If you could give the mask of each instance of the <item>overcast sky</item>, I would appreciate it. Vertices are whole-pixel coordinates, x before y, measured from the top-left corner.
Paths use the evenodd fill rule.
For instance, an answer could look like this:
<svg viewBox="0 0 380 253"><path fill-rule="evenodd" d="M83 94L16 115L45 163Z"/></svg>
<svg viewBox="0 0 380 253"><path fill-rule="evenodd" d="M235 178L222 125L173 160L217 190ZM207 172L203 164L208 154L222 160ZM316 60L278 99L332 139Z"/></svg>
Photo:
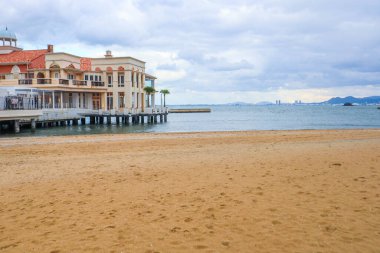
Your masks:
<svg viewBox="0 0 380 253"><path fill-rule="evenodd" d="M322 101L333 96L357 96L380 95L380 0L308 0L269 0L265 1L159 0L95 0L91 1L67 0L44 0L20 1L0 0L0 28L4 29L5 25L18 36L19 45L25 49L45 48L48 43L55 44L55 51L62 51L82 56L96 57L103 56L106 49L112 50L114 56L132 56L148 62L145 71L158 77L157 88L168 88L172 94L167 98L170 104L274 101L278 99L285 101L301 100L307 102Z"/></svg>

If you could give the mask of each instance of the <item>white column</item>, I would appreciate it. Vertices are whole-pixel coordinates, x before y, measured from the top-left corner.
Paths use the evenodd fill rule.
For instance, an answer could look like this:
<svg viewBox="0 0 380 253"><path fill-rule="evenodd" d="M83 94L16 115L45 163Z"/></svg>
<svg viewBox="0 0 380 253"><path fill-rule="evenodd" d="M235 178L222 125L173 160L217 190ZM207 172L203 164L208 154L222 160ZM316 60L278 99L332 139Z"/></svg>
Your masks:
<svg viewBox="0 0 380 253"><path fill-rule="evenodd" d="M134 92L134 108L138 108L137 101L138 103L137 98L137 92Z"/></svg>
<svg viewBox="0 0 380 253"><path fill-rule="evenodd" d="M105 95L106 96L105 103L105 110L108 110L108 90ZM107 82L106 85L107 87ZM108 81L107 79L106 81Z"/></svg>
<svg viewBox="0 0 380 253"><path fill-rule="evenodd" d="M92 93L85 93L87 103L87 107L90 109L94 109L92 103Z"/></svg>
<svg viewBox="0 0 380 253"><path fill-rule="evenodd" d="M55 95L53 90L52 92L52 97L53 109L55 109Z"/></svg>
<svg viewBox="0 0 380 253"><path fill-rule="evenodd" d="M151 100L153 106L154 104L155 106L155 94L153 94L152 97L152 102ZM155 84L154 86L154 78L153 80L152 78L151 83L152 88L154 88Z"/></svg>
<svg viewBox="0 0 380 253"><path fill-rule="evenodd" d="M43 90L42 95L42 109L46 108L45 107L45 93Z"/></svg>
<svg viewBox="0 0 380 253"><path fill-rule="evenodd" d="M111 109L118 109L119 104L118 103L118 94L117 89L112 90L114 91L113 94L113 108Z"/></svg>
<svg viewBox="0 0 380 253"><path fill-rule="evenodd" d="M61 101L60 106L62 110L63 108L63 93L61 90L61 99L60 103Z"/></svg>

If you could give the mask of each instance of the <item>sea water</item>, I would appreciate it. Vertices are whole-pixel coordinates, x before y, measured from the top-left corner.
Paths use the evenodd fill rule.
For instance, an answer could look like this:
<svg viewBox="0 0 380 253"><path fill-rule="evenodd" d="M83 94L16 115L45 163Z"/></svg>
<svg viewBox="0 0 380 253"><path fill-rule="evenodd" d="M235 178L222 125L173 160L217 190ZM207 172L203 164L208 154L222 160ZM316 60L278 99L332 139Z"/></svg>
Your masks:
<svg viewBox="0 0 380 253"><path fill-rule="evenodd" d="M380 110L375 106L342 106L320 105L298 105L234 106L217 105L213 106L171 106L171 108L193 108L206 107L211 109L211 113L169 113L167 123L128 125L116 125L116 122L110 125L90 125L68 126L45 128L39 128L33 133L28 129L22 129L21 133L16 135L12 134L2 134L1 137L18 136L41 136L95 134L104 133L110 134L129 133L158 132L181 132L226 131L259 130L285 130L308 129L350 129L373 128L380 128Z"/></svg>

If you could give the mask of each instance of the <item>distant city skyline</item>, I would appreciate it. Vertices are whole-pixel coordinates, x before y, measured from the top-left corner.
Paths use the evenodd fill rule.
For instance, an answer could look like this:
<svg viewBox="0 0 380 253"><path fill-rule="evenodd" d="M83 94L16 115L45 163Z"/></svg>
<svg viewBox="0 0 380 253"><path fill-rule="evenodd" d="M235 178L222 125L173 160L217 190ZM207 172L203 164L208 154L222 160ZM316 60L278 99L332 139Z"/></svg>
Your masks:
<svg viewBox="0 0 380 253"><path fill-rule="evenodd" d="M55 44L55 52L66 52L83 56L103 56L106 49L112 50L114 56L130 55L148 62L147 71L158 77L157 88L168 88L172 93L167 99L169 104L214 104L240 101L250 103L279 100L292 103L297 100L304 102L320 102L333 97L380 95L380 2L371 0L357 1L329 1L323 0L316 2L270 0L266 1L178 1L172 0L88 1L56 0L53 5L48 0L12 1L0 0L0 5L7 7L0 9L0 30L7 28L18 35L18 46L26 49L45 48L47 44Z"/></svg>

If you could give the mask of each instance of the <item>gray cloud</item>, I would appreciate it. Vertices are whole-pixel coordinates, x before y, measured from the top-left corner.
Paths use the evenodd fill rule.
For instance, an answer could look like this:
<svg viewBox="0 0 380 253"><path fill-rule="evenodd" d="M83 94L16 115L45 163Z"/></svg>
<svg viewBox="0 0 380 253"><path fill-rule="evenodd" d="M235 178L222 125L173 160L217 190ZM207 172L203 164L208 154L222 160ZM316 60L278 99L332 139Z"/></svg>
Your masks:
<svg viewBox="0 0 380 253"><path fill-rule="evenodd" d="M164 83L167 87L180 90L193 89L201 91L262 91L280 88L290 89L331 87L356 85L376 85L380 83L380 1L364 0L359 3L353 0L322 1L303 1L299 0L285 1L276 0L260 1L202 1L196 2L188 0L140 0L132 1L100 0L92 1L56 0L53 5L49 0L17 1L0 0L0 6L8 6L0 9L1 22L16 32L21 43L41 45L49 43L60 44L81 43L89 47L99 46L127 48L131 55L136 51L152 51L167 52L174 55L175 62L156 62L151 71L179 71L186 72L186 76L180 74L178 80L169 80ZM165 76L157 76L165 81Z"/></svg>

